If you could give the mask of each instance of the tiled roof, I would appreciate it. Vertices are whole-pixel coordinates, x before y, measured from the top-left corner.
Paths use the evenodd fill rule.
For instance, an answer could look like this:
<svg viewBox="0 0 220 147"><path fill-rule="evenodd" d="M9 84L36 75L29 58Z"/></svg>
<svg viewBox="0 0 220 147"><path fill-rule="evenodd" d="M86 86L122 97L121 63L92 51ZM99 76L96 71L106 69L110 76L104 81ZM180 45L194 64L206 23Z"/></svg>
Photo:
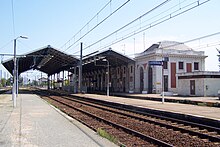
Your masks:
<svg viewBox="0 0 220 147"><path fill-rule="evenodd" d="M145 52L154 51L152 50L159 49L166 49L181 50L193 50L193 49L187 46L183 43L178 42L174 41L162 41L160 42L159 42L155 44L154 44L144 51Z"/></svg>
<svg viewBox="0 0 220 147"><path fill-rule="evenodd" d="M159 48L166 49L182 50L191 50L193 49L187 46L183 43L178 42L174 41L162 41L157 44L159 44Z"/></svg>

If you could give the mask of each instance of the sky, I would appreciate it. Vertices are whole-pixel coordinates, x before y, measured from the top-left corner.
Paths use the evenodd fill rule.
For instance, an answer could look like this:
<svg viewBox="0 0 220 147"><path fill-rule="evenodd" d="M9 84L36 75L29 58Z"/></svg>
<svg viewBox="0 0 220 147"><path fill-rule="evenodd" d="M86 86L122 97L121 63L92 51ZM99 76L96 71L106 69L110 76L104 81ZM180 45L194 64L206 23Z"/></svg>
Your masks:
<svg viewBox="0 0 220 147"><path fill-rule="evenodd" d="M171 0L154 10L150 12L149 11L165 1L166 0L89 0L27 0L0 0L0 8L0 54L13 54L13 39L19 36L27 36L29 39L17 39L17 54L25 54L48 45L72 55L79 55L80 42L83 42L83 55L99 50L99 51L107 49L110 47L114 50L131 57L138 53L142 52L154 43L165 40L169 40L181 42L184 42L215 33L219 34L202 39L198 39L185 44L198 51L205 51L206 59L206 70L211 71L219 71L216 47L220 49L220 27L220 21L219 17L220 13L220 0L209 0L204 4L194 8L184 13L166 21L159 23L165 19L167 15L172 16L198 4L197 0ZM142 15L147 12L149 13L136 21L127 27L116 32L120 28L131 22ZM4 61L10 58L10 56L5 56L0 59ZM101 41L98 41L112 33L111 36ZM199 3L205 2L207 0L199 0ZM6 71L1 64L0 69ZM124 40L127 35L132 35ZM107 5L101 12L100 10L106 5ZM83 37L84 33L89 33ZM74 40L80 40L74 43ZM141 33L134 34L139 31ZM144 32L140 30L145 29ZM121 5L122 7L118 9ZM154 27L149 27L151 25Z"/></svg>

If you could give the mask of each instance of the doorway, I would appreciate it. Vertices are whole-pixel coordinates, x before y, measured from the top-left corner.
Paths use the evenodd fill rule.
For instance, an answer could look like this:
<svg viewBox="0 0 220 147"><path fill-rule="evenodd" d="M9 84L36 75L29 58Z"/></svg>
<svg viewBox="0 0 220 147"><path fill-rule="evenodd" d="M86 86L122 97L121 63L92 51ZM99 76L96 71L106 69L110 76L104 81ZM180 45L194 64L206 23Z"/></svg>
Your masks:
<svg viewBox="0 0 220 147"><path fill-rule="evenodd" d="M190 95L195 95L195 80L190 80Z"/></svg>
<svg viewBox="0 0 220 147"><path fill-rule="evenodd" d="M144 87L144 72L142 67L140 67L140 93L143 91Z"/></svg>
<svg viewBox="0 0 220 147"><path fill-rule="evenodd" d="M168 90L168 75L164 75L164 92L167 92Z"/></svg>
<svg viewBox="0 0 220 147"><path fill-rule="evenodd" d="M149 66L148 75L148 93L152 93L152 91L153 85L152 87L153 82L152 77L153 79L152 68L153 67Z"/></svg>
<svg viewBox="0 0 220 147"><path fill-rule="evenodd" d="M125 77L123 77L123 83L122 81L123 85L123 92L127 91L126 90L126 86Z"/></svg>

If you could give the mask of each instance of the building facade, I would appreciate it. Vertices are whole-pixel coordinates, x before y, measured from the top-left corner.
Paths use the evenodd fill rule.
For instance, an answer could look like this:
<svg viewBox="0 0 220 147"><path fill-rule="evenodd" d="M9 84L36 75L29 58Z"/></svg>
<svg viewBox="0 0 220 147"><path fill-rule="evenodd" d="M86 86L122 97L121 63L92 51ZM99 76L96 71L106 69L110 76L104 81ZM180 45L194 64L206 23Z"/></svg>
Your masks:
<svg viewBox="0 0 220 147"><path fill-rule="evenodd" d="M177 74L178 78L178 94L184 96L218 96L218 90L220 90L220 73L218 72L199 71L197 72L185 73L181 73Z"/></svg>
<svg viewBox="0 0 220 147"><path fill-rule="evenodd" d="M83 86L85 86L88 92L94 91L98 92L102 92L106 91L107 87L108 77L109 79L109 83L110 91L113 92L125 92L134 91L134 64L127 64L127 65L112 67L110 65L109 70L109 74L108 76L107 68L108 67L97 70L95 70L83 73Z"/></svg>
<svg viewBox="0 0 220 147"><path fill-rule="evenodd" d="M178 93L178 79L176 75L178 73L188 72L201 71L205 71L205 58L208 56L205 56L203 51L196 51L182 43L177 42L173 41L163 41L152 45L147 49L143 52L135 56L135 93L160 93L163 91L167 92L171 92ZM162 87L162 83L164 83L164 87Z"/></svg>

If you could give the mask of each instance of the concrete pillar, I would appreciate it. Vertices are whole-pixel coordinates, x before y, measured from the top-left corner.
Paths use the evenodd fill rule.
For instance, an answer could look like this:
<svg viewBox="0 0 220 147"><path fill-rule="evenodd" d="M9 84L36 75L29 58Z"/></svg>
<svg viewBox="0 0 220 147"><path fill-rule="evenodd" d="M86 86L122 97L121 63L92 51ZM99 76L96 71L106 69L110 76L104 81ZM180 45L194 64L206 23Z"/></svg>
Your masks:
<svg viewBox="0 0 220 147"><path fill-rule="evenodd" d="M103 88L103 71L101 69L101 77L100 81L101 79L101 85L100 83L101 89L102 92Z"/></svg>
<svg viewBox="0 0 220 147"><path fill-rule="evenodd" d="M54 88L52 86L52 75L49 77L51 78L50 83L50 89Z"/></svg>
<svg viewBox="0 0 220 147"><path fill-rule="evenodd" d="M147 72L148 71L144 70L144 87L143 91L146 92L147 92L147 84L148 86L147 79Z"/></svg>
<svg viewBox="0 0 220 147"><path fill-rule="evenodd" d="M69 72L70 71L67 72L68 82L70 81Z"/></svg>
<svg viewBox="0 0 220 147"><path fill-rule="evenodd" d="M99 87L101 87L100 84L100 78L99 74L100 75L98 70L97 75L97 90L98 90L102 89Z"/></svg>
<svg viewBox="0 0 220 147"><path fill-rule="evenodd" d="M134 88L135 88L135 92L138 92L136 93L140 92L140 68L139 70L138 65L135 65L134 70L135 68L134 73L135 71L135 75L134 79L135 83Z"/></svg>
<svg viewBox="0 0 220 147"><path fill-rule="evenodd" d="M77 71L77 67L74 67L74 71L73 74L75 75L73 81L74 79L74 85L73 83L74 87L74 93L77 93L77 82L76 81L77 77L76 79Z"/></svg>
<svg viewBox="0 0 220 147"><path fill-rule="evenodd" d="M64 81L65 75L64 77L64 72L63 70L63 74L62 83L62 88L64 85Z"/></svg>
<svg viewBox="0 0 220 147"><path fill-rule="evenodd" d="M55 73L53 76L53 89L55 89Z"/></svg>

